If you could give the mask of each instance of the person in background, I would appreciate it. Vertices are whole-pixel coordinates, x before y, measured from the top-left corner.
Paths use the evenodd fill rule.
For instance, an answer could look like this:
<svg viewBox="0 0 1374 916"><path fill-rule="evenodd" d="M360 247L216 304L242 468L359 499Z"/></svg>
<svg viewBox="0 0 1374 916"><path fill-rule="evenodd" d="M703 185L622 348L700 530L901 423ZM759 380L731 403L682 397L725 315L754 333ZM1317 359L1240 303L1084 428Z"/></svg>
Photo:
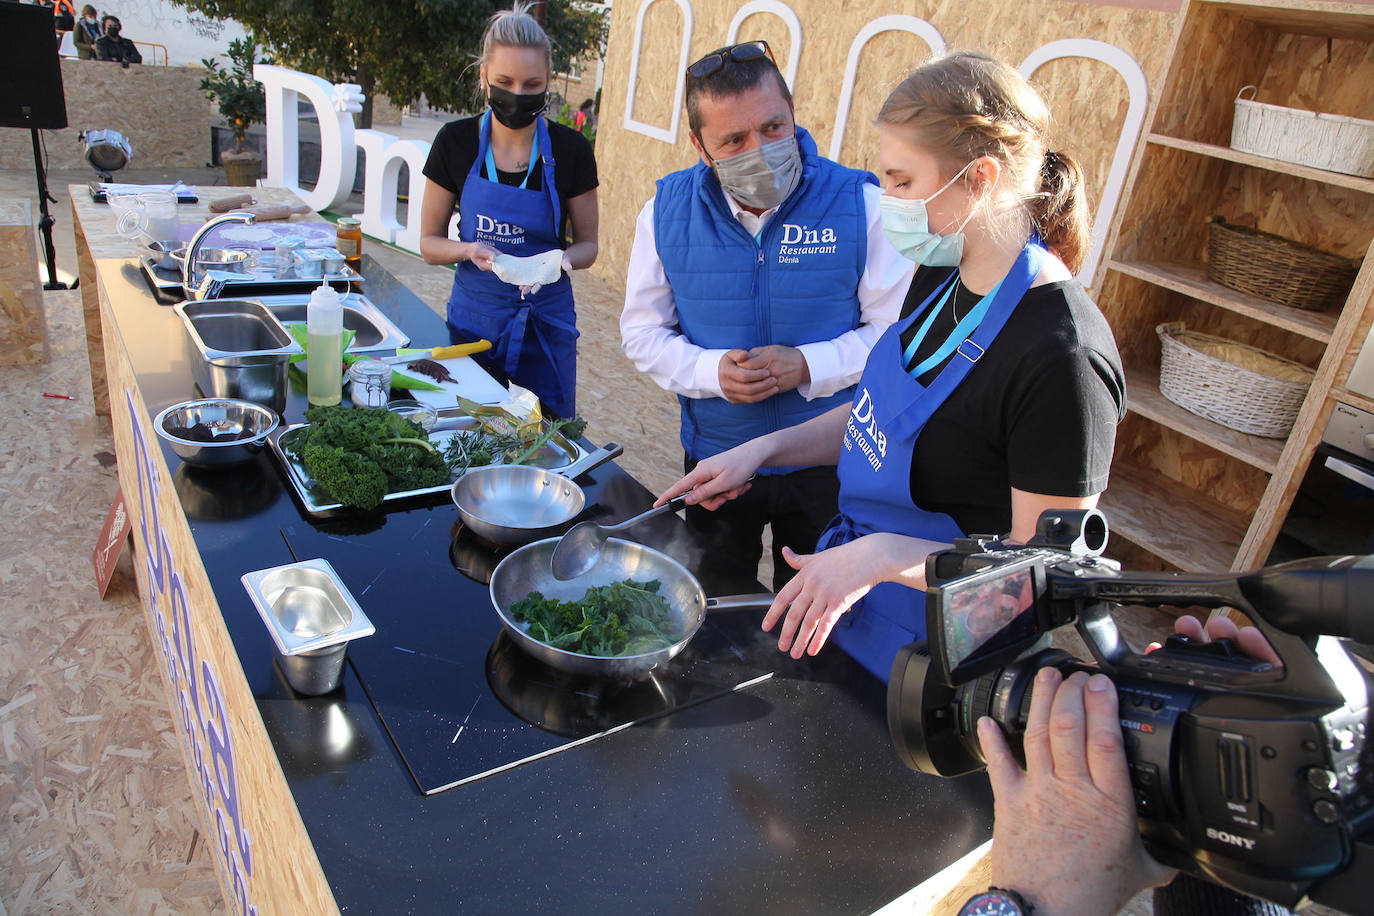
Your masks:
<svg viewBox="0 0 1374 916"><path fill-rule="evenodd" d="M791 94L764 41L754 41L715 50L688 67L686 99L691 141L701 160L694 167L665 176L639 215L627 273L625 305L620 324L624 351L639 370L679 397L685 470L758 436L799 423L848 402L872 345L895 318L913 269L883 236L878 204L882 192L872 175L822 158L810 133L796 125ZM784 545L808 550L836 509L837 484L834 468L802 459L761 470L750 491L718 512L689 505L685 519L712 547L712 565L728 582L757 579L764 526L772 527L775 588L781 588L796 572L782 559Z"/></svg>
<svg viewBox="0 0 1374 916"><path fill-rule="evenodd" d="M594 124L592 115L594 104L594 100L588 97L579 107L573 116L573 122L575 129L584 134L590 129L594 129Z"/></svg>
<svg viewBox="0 0 1374 916"><path fill-rule="evenodd" d="M95 58L95 43L102 35L103 31L98 20L97 11L94 6L89 5L83 5L81 19L77 21L73 34L73 39L79 59L88 60Z"/></svg>
<svg viewBox="0 0 1374 916"><path fill-rule="evenodd" d="M925 636L925 562L927 555L976 532L1008 533L1018 543L1029 539L1043 510L1092 508L1107 482L1117 424L1126 410L1124 370L1108 323L1073 276L1087 253L1089 222L1082 172L1068 155L1051 149L1047 105L1013 67L979 52L957 52L921 65L893 91L878 114L880 160L888 192L881 200L884 229L896 247L919 265L898 320L874 346L853 399L807 422L744 443L703 463L659 496L659 501L690 491L687 502L712 508L742 490L757 467L838 464L840 512L808 556L787 551L785 559L800 572L776 597L762 624L766 631L781 623L778 648L797 657L818 652L830 637L883 682L900 647Z"/></svg>
<svg viewBox="0 0 1374 916"><path fill-rule="evenodd" d="M590 144L577 131L544 118L551 70L551 44L543 29L520 5L493 15L482 39L480 82L489 109L483 114L450 122L439 130L423 171L427 179L422 206L421 254L428 264L457 264L446 316L454 343L487 338L494 348L475 358L501 382L511 380L535 392L545 406L564 418L575 414L577 336L574 299L568 272L592 266L598 254L597 168ZM545 253L563 248L560 278L527 295L490 272L498 254L526 257ZM449 239L448 226L456 205L460 215L459 240Z"/></svg>
<svg viewBox="0 0 1374 916"><path fill-rule="evenodd" d="M102 21L103 33L93 44L97 60L118 62L127 67L130 64L142 64L142 58L134 43L121 35L121 24L118 18L112 15L106 15Z"/></svg>

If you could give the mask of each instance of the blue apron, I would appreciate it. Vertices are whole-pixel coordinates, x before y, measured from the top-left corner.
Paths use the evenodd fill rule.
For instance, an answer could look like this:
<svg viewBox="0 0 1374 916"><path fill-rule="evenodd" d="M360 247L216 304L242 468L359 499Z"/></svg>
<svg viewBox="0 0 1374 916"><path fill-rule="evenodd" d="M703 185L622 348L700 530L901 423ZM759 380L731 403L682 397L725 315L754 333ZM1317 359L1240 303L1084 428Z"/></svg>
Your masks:
<svg viewBox="0 0 1374 916"><path fill-rule="evenodd" d="M575 413L576 343L575 309L570 280L566 274L522 301L518 289L465 260L456 266L452 292L447 305L447 318L454 343L484 338L491 340L494 347L480 359L539 396L542 403L559 416L570 417ZM462 187L460 199L460 239L465 242L480 242L502 253L526 258L561 246L557 231L562 218L554 177L554 164L547 126L542 114L536 120L536 139L542 170L542 191L506 185L480 175L490 149L491 112L481 119L478 153Z"/></svg>
<svg viewBox="0 0 1374 916"><path fill-rule="evenodd" d="M964 340L959 327L946 343L956 354L927 389L908 373L899 337L918 319L932 317L952 292L958 277L957 271L909 317L890 326L875 344L857 388L838 465L840 513L820 535L818 550L840 545L869 533L888 532L947 543L965 535L949 515L920 509L911 499L911 465L916 441L928 420L966 376L998 334L1041 269L1046 251L1034 237L1025 247L1006 277L965 319L979 321L971 336ZM888 681L893 660L901 647L926 635L924 592L894 583L880 583L838 620L830 638L883 682ZM973 312L985 307L980 322ZM936 352L934 364L945 358Z"/></svg>

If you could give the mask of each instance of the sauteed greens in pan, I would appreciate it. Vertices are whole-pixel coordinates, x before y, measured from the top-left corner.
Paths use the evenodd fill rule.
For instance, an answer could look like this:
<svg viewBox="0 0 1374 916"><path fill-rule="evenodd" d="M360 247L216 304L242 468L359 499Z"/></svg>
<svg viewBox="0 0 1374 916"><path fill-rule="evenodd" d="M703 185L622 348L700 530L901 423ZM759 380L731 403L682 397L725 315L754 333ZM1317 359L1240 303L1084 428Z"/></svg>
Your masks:
<svg viewBox="0 0 1374 916"><path fill-rule="evenodd" d="M580 599L573 601L553 601L535 590L511 606L510 614L518 622L525 623L530 636L552 647L579 654L603 657L635 655L656 651L674 644L682 637L672 630L669 602L657 593L662 583L658 580L643 582L627 580L589 588Z"/></svg>

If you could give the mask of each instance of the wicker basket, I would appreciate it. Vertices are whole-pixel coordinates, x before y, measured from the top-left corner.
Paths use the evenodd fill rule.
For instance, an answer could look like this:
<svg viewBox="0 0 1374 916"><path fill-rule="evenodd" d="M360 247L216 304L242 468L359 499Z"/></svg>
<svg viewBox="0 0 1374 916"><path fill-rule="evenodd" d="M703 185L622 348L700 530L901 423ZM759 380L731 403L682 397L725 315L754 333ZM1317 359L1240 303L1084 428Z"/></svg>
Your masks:
<svg viewBox="0 0 1374 916"><path fill-rule="evenodd" d="M1258 89L1254 86L1244 86L1236 97L1231 144L1232 149L1321 169L1365 177L1374 177L1374 121L1316 112L1259 102L1242 97L1246 91Z"/></svg>
<svg viewBox="0 0 1374 916"><path fill-rule="evenodd" d="M1359 262L1249 227L1228 224L1222 217L1216 216L1210 222L1207 273L1214 282L1248 294L1300 309L1317 311L1344 303L1356 278Z"/></svg>
<svg viewBox="0 0 1374 916"><path fill-rule="evenodd" d="M1198 415L1243 433L1272 438L1287 438L1315 374L1309 368L1256 348L1206 334L1187 331L1181 321L1157 325L1162 347L1160 391L1169 400Z"/></svg>

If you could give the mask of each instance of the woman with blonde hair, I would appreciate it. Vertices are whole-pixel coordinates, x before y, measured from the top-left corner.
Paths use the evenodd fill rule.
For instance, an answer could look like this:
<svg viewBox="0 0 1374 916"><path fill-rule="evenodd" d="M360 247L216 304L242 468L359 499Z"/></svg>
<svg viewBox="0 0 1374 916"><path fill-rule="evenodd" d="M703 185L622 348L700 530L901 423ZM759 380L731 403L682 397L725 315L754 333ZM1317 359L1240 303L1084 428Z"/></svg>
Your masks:
<svg viewBox="0 0 1374 916"><path fill-rule="evenodd" d="M1082 172L1069 155L1051 148L1046 104L1013 68L984 54L960 51L924 64L894 89L879 113L880 161L886 192L881 202L884 228L893 244L918 265L899 320L884 333L870 354L853 403L705 460L660 497L660 502L690 490L688 501L713 508L741 492L758 466L838 463L840 513L821 537L816 553L784 555L799 573L777 596L762 625L766 631L781 621L779 648L795 656L819 651L829 637L885 682L899 647L925 636L925 558L963 535L1003 533L1025 542L1043 509L1093 507L1106 484L1117 424L1125 412L1124 376L1111 330L1073 275L1082 263L1090 233Z"/></svg>
<svg viewBox="0 0 1374 916"><path fill-rule="evenodd" d="M421 217L421 253L428 264L457 264L446 315L453 343L488 338L494 347L477 359L502 382L511 380L534 391L550 410L564 417L575 413L576 341L575 308L568 271L591 266L598 253L597 169L591 146L580 133L544 118L552 72L550 39L521 3L492 15L482 40L479 79L487 109L480 115L449 122L437 133L423 172L427 179ZM561 258L552 265L557 276L541 286L519 287L504 282L492 272L497 256L530 257L561 249ZM449 238L449 223L456 206L459 214L459 240Z"/></svg>

